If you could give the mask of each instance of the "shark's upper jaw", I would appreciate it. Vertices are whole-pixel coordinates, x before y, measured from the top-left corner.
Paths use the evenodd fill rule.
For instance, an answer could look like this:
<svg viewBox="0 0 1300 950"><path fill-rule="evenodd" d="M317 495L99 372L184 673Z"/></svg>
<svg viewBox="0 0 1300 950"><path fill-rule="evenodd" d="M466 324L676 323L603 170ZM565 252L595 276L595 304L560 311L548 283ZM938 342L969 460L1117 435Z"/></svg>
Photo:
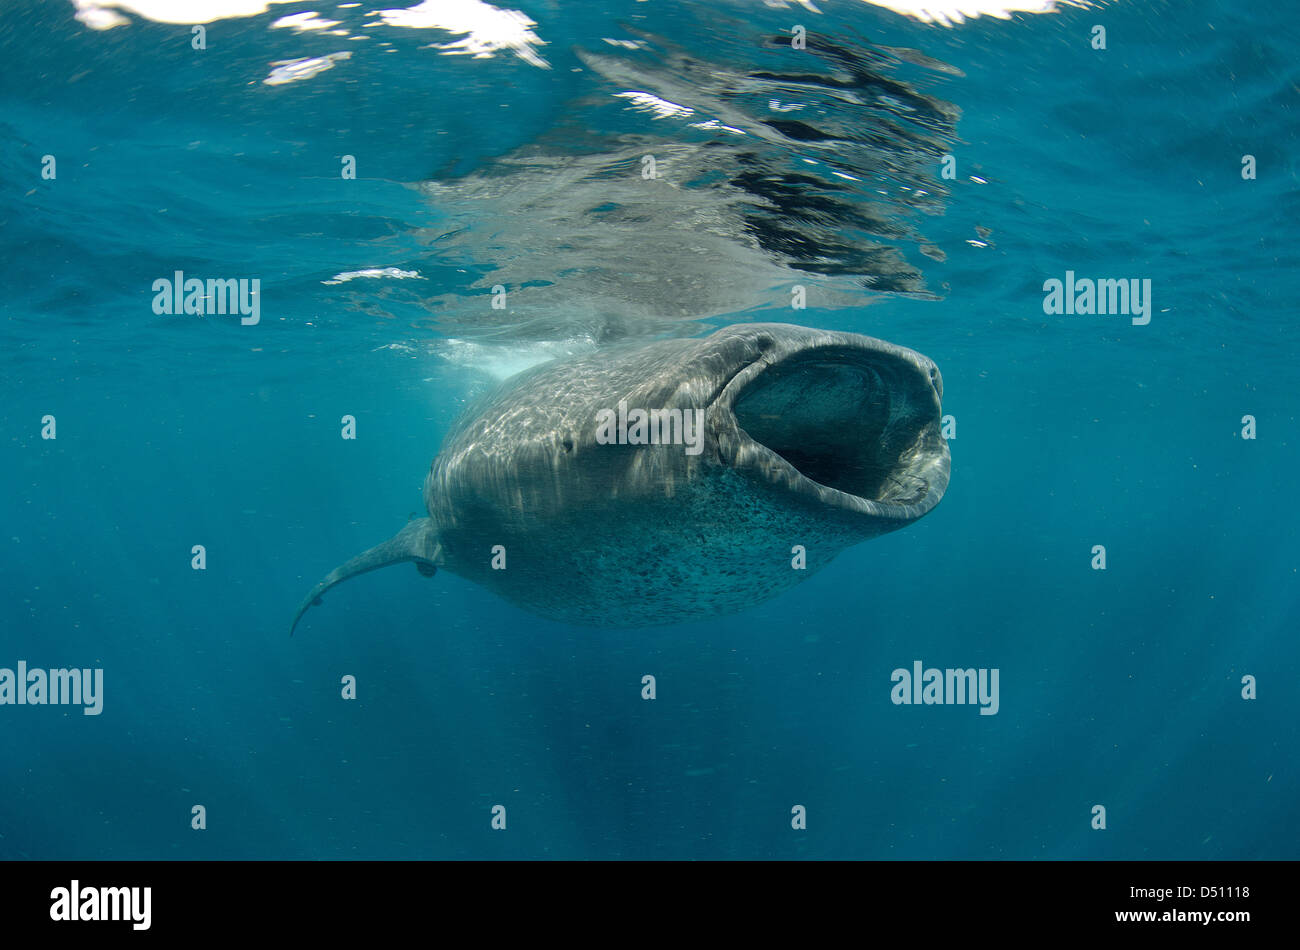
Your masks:
<svg viewBox="0 0 1300 950"><path fill-rule="evenodd" d="M942 380L934 363L917 353L878 341L770 348L735 375L720 395L717 406L730 411L736 429L732 438L720 438L720 449L732 464L829 505L906 523L919 517L937 504L947 486L950 454L940 433Z"/></svg>

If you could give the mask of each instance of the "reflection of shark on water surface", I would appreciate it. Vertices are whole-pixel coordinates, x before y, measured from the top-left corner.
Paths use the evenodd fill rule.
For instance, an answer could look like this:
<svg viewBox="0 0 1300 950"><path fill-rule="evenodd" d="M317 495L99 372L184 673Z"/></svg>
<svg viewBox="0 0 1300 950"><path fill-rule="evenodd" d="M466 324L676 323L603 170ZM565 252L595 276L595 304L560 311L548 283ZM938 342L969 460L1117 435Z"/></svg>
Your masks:
<svg viewBox="0 0 1300 950"><path fill-rule="evenodd" d="M942 381L935 364L919 353L870 337L776 324L730 326L704 338L617 346L592 356L554 361L519 374L486 398L451 430L424 483L427 517L410 522L397 535L333 570L303 601L293 623L331 587L352 576L409 560L428 576L441 568L482 584L521 607L558 620L613 626L670 623L739 610L779 593L825 565L842 549L914 522L939 503L949 480L949 452L940 432ZM702 450L694 454L678 442L608 444L598 437L601 423L620 403L659 413L659 419L693 416L703 421Z"/></svg>
<svg viewBox="0 0 1300 950"><path fill-rule="evenodd" d="M922 218L942 213L949 193L939 167L956 142L957 107L926 89L960 72L913 50L876 46L808 33L804 49L791 49L792 37L759 34L738 24L716 37L723 46L706 60L668 39L632 30L626 45L598 51L576 50L586 74L579 94L539 136L486 163L459 172L456 165L419 188L442 217L413 235L441 265L453 265L464 275L419 302L444 333L508 336L510 340L585 339L601 342L694 333L693 321L791 307L793 288L806 288L807 306L822 309L860 308L877 293L935 299L920 268L925 259L943 255L919 232ZM508 306L488 307L485 298L508 290Z"/></svg>

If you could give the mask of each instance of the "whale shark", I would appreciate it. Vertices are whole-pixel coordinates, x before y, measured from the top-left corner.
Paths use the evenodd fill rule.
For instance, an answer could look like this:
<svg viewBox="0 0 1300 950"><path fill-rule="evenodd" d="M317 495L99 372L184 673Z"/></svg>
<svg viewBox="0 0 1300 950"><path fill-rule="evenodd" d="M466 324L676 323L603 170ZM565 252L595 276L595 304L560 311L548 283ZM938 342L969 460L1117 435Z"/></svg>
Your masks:
<svg viewBox="0 0 1300 950"><path fill-rule="evenodd" d="M617 345L583 357L555 359L506 380L454 423L423 482L426 517L410 520L396 535L335 568L310 591L297 610L290 633L325 592L345 580L388 565L412 561L426 577L444 569L483 586L531 613L565 622L620 627L668 624L735 612L777 595L824 567L845 548L906 526L937 506L950 480L950 454L941 432L942 377L934 361L910 349L868 336L781 324L730 325L705 337Z"/></svg>

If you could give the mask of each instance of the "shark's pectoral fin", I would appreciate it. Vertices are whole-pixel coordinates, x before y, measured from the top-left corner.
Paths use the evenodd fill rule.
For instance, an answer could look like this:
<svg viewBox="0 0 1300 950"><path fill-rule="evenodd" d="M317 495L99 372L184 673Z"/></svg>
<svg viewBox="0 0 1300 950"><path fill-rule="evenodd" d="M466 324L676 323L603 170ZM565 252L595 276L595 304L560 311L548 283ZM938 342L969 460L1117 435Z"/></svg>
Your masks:
<svg viewBox="0 0 1300 950"><path fill-rule="evenodd" d="M410 522L395 536L355 557L335 569L322 579L302 601L293 619L290 635L292 635L303 615L311 606L320 604L323 594L336 585L352 577L393 564L414 561L422 575L431 576L436 572L440 550L432 520L427 517Z"/></svg>

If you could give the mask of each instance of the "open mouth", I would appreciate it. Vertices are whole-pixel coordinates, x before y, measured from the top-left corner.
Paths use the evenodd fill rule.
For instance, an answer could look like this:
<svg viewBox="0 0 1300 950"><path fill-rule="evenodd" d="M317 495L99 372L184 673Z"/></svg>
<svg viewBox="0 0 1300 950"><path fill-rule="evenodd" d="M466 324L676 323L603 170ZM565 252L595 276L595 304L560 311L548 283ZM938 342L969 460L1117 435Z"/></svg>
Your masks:
<svg viewBox="0 0 1300 950"><path fill-rule="evenodd" d="M799 350L771 361L759 360L737 376L730 387L733 413L742 435L753 442L742 455L793 487L814 490L824 501L912 519L938 502L948 482L949 454L939 430L941 383L938 372L928 360L900 347L883 348L835 346Z"/></svg>

